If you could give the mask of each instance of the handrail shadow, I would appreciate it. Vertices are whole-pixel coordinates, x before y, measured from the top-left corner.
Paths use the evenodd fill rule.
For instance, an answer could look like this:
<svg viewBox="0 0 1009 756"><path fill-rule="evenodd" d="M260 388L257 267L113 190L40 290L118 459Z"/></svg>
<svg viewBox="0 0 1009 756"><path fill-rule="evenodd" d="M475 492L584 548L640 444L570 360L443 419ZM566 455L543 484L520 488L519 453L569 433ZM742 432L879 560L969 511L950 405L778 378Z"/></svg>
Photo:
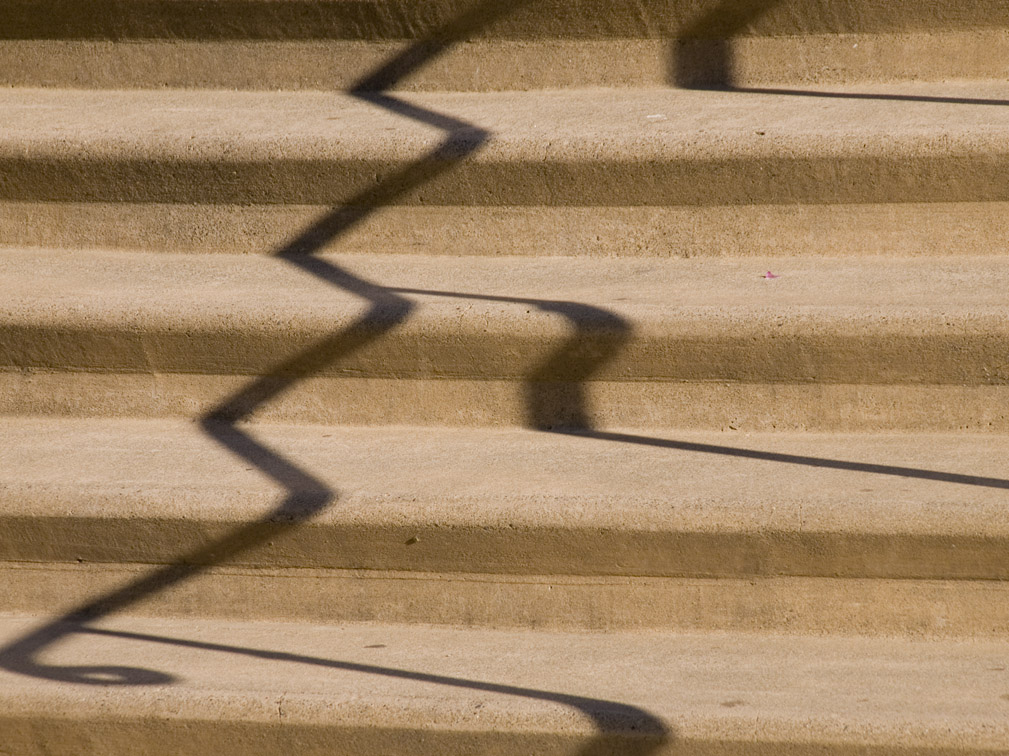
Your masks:
<svg viewBox="0 0 1009 756"><path fill-rule="evenodd" d="M965 105L1009 107L1009 99L977 98L949 96L915 95L891 93L854 92L762 87L738 86L731 85L724 88L727 92L742 93L832 99L861 100L873 100Z"/></svg>
<svg viewBox="0 0 1009 756"><path fill-rule="evenodd" d="M170 564L69 611L0 649L0 669L42 679L99 686L165 685L175 681L167 672L115 665L57 665L40 661L41 652L72 635L101 634L138 638L142 636L93 628L91 623L144 600L302 524L336 501L339 492L258 440L238 424L268 402L293 388L301 381L385 335L409 317L414 305L401 294L363 279L314 254L383 206L453 167L486 143L489 133L467 122L413 104L383 92L470 34L531 0L482 0L427 39L416 42L378 68L349 91L359 99L445 131L445 139L429 153L326 214L275 253L277 257L311 275L366 300L370 308L351 325L286 360L222 401L199 420L207 436L281 485L288 493L271 513L185 555ZM147 642L168 643L282 661L318 665L557 702L568 705L590 717L600 732L579 751L584 756L614 751L616 738L623 753L647 756L665 743L672 734L658 718L639 708L621 703L512 686L216 644L204 644L152 635L143 637ZM601 309L573 303L541 302L542 310L564 314L578 329L582 319L623 325ZM577 334L562 347L555 364L570 358L576 363L573 378L593 372L593 355L583 349ZM540 402L531 414L536 422L548 423L556 412L557 396ZM572 418L578 425L587 421L587 414L579 410ZM565 399L583 401L581 392L568 390ZM599 355L604 360L614 351L603 347Z"/></svg>
<svg viewBox="0 0 1009 756"><path fill-rule="evenodd" d="M44 650L74 634L107 635L295 663L319 665L565 703L591 717L601 734L581 751L584 756L604 751L614 735L643 737L624 744L623 754L651 754L673 736L672 731L651 713L630 705L557 693L264 650L95 628L92 623L155 595L246 550L292 530L338 500L338 491L258 440L240 424L263 406L318 372L388 334L409 318L414 306L408 295L444 296L526 304L566 318L574 333L525 379L527 426L536 430L581 435L604 440L790 463L1009 489L1009 481L910 468L875 465L607 432L594 428L584 383L616 354L633 334L631 324L613 312L583 303L441 291L385 287L362 278L315 254L322 248L404 194L451 169L486 144L491 134L475 125L407 102L385 91L477 29L525 3L484 0L429 39L414 44L362 80L350 92L359 99L445 131L445 138L424 156L327 213L275 253L277 258L362 299L369 309L352 324L286 360L219 403L199 420L204 432L232 454L260 469L287 492L270 514L223 537L179 557L175 562L69 611L0 649L0 668L37 678L97 686L170 684L174 678L161 671L123 666L46 664L39 659Z"/></svg>
<svg viewBox="0 0 1009 756"><path fill-rule="evenodd" d="M679 88L724 91L728 92L837 99L872 100L991 106L1009 106L1009 99L919 95L887 93L830 91L780 87L739 86L734 63L733 39L748 26L778 5L783 0L724 0L706 11L679 32L677 38L671 42L668 65L667 79L671 85Z"/></svg>

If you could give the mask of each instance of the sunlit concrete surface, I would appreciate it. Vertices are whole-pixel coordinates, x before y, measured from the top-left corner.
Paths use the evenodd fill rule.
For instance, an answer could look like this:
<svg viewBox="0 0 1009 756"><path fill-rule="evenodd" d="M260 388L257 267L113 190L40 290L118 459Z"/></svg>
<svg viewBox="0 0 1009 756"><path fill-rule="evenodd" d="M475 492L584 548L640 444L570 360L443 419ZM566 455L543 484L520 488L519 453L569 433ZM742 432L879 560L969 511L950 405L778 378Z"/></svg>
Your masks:
<svg viewBox="0 0 1009 756"><path fill-rule="evenodd" d="M622 754L987 754L1007 752L1008 561L1009 221L1009 6L999 0L641 0L432 0L94 0L7 0L0 8L0 617L0 751L4 754L438 754Z"/></svg>

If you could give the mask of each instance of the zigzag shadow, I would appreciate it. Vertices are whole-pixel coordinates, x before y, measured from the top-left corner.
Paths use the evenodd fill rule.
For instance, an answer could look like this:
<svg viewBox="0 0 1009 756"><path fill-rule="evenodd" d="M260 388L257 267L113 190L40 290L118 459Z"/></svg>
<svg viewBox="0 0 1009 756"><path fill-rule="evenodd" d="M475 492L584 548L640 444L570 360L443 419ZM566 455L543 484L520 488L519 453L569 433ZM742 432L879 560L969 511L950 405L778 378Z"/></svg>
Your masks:
<svg viewBox="0 0 1009 756"><path fill-rule="evenodd" d="M449 170L485 145L491 134L472 124L419 107L383 92L484 24L523 4L486 0L431 37L410 47L353 87L352 95L447 132L441 143L424 156L319 219L276 253L278 258L363 299L370 307L355 323L286 360L220 403L200 420L202 429L215 441L280 484L288 493L268 516L237 529L225 537L182 556L173 563L68 612L0 649L0 668L36 678L96 686L166 685L175 681L171 675L156 670L110 665L57 665L40 662L41 653L70 636L87 634L128 638L298 664L306 664L423 681L560 703L581 711L593 720L601 733L581 749L582 756L614 752L645 755L656 751L672 738L672 733L658 718L635 706L559 693L262 650L96 628L91 623L132 606L246 550L291 531L337 501L339 492L264 444L239 425L256 410L319 371L384 336L406 320L414 307L407 294L485 299L525 304L564 317L575 332L526 379L527 426L543 431L581 434L595 439L801 464L1009 489L1009 481L956 475L934 471L873 465L613 433L593 429L584 383L618 352L631 335L631 325L610 311L580 303L413 289L392 289L367 281L315 255L321 248L404 194Z"/></svg>
<svg viewBox="0 0 1009 756"><path fill-rule="evenodd" d="M383 336L409 317L413 304L402 295L354 275L313 254L383 206L450 169L485 144L490 134L472 124L416 106L383 92L469 34L530 0L507 3L485 0L443 27L440 32L412 45L358 83L350 92L359 99L446 131L445 139L426 155L324 216L277 252L275 256L328 283L363 298L370 309L352 325L288 359L221 402L199 420L202 428L213 440L281 485L288 493L270 514L179 558L175 562L78 607L0 649L0 668L27 676L68 683L103 686L167 685L175 681L171 675L157 670L113 665L55 665L39 661L44 650L73 635L100 634L139 638L134 634L95 629L90 623L132 606L309 520L337 500L339 494L316 477L265 445L238 425L259 408L312 375ZM202 648L281 661L330 667L557 702L574 708L591 718L601 733L579 751L584 756L616 752L646 756L667 741L671 734L660 720L642 709L624 704L551 692L337 661L155 636L142 636L145 641ZM576 333L544 367L546 377L570 362L575 368L567 371L576 384L616 351L604 342L626 337L627 324L603 310L579 304L506 299L537 305L545 311L561 314L575 325ZM569 420L579 426L589 421L581 389L564 381L552 384L556 390L530 391L530 423L548 428ZM580 332L595 333L598 355L586 350ZM556 415L567 401L577 404L570 417ZM581 327L586 316L593 322Z"/></svg>

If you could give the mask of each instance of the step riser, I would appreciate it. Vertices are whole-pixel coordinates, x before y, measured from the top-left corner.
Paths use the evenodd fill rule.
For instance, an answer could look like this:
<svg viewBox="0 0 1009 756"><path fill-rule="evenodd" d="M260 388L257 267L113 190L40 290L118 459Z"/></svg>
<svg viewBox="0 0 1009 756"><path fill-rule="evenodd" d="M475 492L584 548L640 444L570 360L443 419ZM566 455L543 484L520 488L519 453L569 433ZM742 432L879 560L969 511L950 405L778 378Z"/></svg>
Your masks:
<svg viewBox="0 0 1009 756"><path fill-rule="evenodd" d="M475 3L450 0L418 7L400 3L265 2L215 3L193 12L184 2L132 3L128 14L116 2L89 6L88 12L46 2L13 2L0 11L3 46L0 56L7 84L120 87L141 86L306 87L346 89L388 60L393 45L426 44L424 69L405 85L420 88L495 89L584 85L698 84L745 85L766 81L819 82L906 78L1003 77L997 62L1009 44L1009 16L1000 2L876 3L866 0L843 2L654 2L629 8L597 1L577 3ZM399 73L389 83L404 84Z"/></svg>
<svg viewBox="0 0 1009 756"><path fill-rule="evenodd" d="M624 382L595 382L545 387L533 412L524 385L514 382L449 380L359 379L307 379L299 380L297 389L257 409L250 417L256 421L359 425L583 427L586 414L594 427L639 429L670 428L757 431L794 430L851 432L906 431L935 432L977 431L995 433L1009 433L1009 390L1004 386L822 385ZM249 384L249 378L228 376L95 374L50 374L29 371L0 374L0 415L47 415L67 417L194 418L216 409L226 398Z"/></svg>
<svg viewBox="0 0 1009 756"><path fill-rule="evenodd" d="M674 42L659 39L475 40L450 49L390 88L402 91L494 91L573 87L708 86L757 87L779 85L806 85L819 89L830 85L911 80L1002 79L1009 54L1009 31L994 30L929 34L851 34L792 37L744 37L724 43L706 41ZM409 43L388 41L213 41L137 39L126 43L98 40L0 40L0 82L7 86L109 88L114 89L171 87L186 88L347 90L398 53Z"/></svg>
<svg viewBox="0 0 1009 756"><path fill-rule="evenodd" d="M597 145L579 144L566 154L536 157L528 144L511 156L478 152L463 160L479 145L464 135L451 150L458 150L458 160L428 160L427 155L439 142L418 143L415 161L385 161L377 157L317 159L284 157L238 160L228 157L228 144L194 145L205 154L197 161L164 157L129 160L122 152L138 151L136 145L107 146L108 155L98 158L56 156L68 146L4 144L0 150L0 199L10 201L325 205L372 208L394 205L506 207L706 207L726 205L964 203L1009 202L1009 157L1003 132L977 136L971 148L935 138L869 145L855 153L853 145L794 143L763 148L747 144L755 154L734 158L707 155L684 144L673 148L642 142L641 156L613 154L599 160ZM267 143L248 146L249 157L278 147ZM338 144L323 148L338 154ZM421 179L401 180L406 173ZM775 153L795 150L791 156Z"/></svg>
<svg viewBox="0 0 1009 756"><path fill-rule="evenodd" d="M331 241L319 244L320 252L431 254L431 229L440 229L436 253L456 255L613 256L669 257L736 256L1002 255L1009 252L1009 202L759 205L692 207L429 207L400 205L382 208ZM0 201L0 244L57 248L116 248L170 252L274 254L330 210L324 206L126 203L24 202Z"/></svg>
<svg viewBox="0 0 1009 756"><path fill-rule="evenodd" d="M362 346L345 355L351 319L336 309L327 331L310 322L276 327L269 312L264 323L227 322L223 313L193 322L184 317L158 324L159 315L103 327L104 315L73 314L82 325L34 323L29 313L0 329L0 385L5 385L0 413L132 416L193 415L210 410L230 393L259 379L265 385L293 385L256 412L259 419L341 423L484 425L523 425L533 427L700 427L756 430L770 427L832 429L1004 430L1009 422L1005 407L1005 355L1009 353L1009 336L999 315L945 318L940 323L918 318L901 323L898 316L850 330L845 320L752 316L719 321L692 317L628 328L629 335L585 322L581 336L564 336L563 317L499 312L496 320L473 319L474 331L453 312L447 320L420 315L391 331L352 329Z"/></svg>
<svg viewBox="0 0 1009 756"><path fill-rule="evenodd" d="M756 531L699 532L611 530L588 527L462 526L436 522L356 525L339 522L339 493L332 523L293 526L269 522L215 522L169 519L19 516L6 513L0 519L0 561L19 562L173 563L212 545L237 540L244 548L228 562L252 568L291 568L469 573L620 577L760 578L780 576L937 580L1009 580L1009 566L1005 561L1009 540L1005 533L965 533L951 527L939 533L889 532L884 533L806 532L799 525L793 530L776 530L770 525ZM17 508L17 493L3 501L5 509ZM109 506L128 506L125 495ZM598 502L581 501L579 507L601 506Z"/></svg>
<svg viewBox="0 0 1009 756"><path fill-rule="evenodd" d="M595 754L656 754L651 745L643 745L641 736L567 736L551 733L500 733L492 729L467 731L433 730L421 726L392 728L381 725L352 726L287 723L275 721L242 721L240 712L231 711L219 721L199 717L141 718L130 721L117 716L92 715L83 721L35 715L0 716L0 725L13 752L27 756L43 756L56 752L71 752L85 756L130 756L167 753L212 753L221 756L285 756L296 742L299 754L311 755L440 756L450 753L471 753L511 755L536 753L545 756L568 756L589 745ZM867 749L854 747L819 750L829 756L854 756L899 753L902 749ZM781 754L782 744L776 743L733 752L756 756ZM678 749L661 753L678 754ZM216 708L218 702L206 702Z"/></svg>
<svg viewBox="0 0 1009 756"><path fill-rule="evenodd" d="M603 631L648 630L775 633L805 635L851 635L929 638L1006 638L1009 625L1009 590L1004 583L985 581L938 581L783 577L739 579L644 578L468 574L214 567L164 592L151 594L129 607L128 614L138 616L297 621L328 624L367 622L445 625L467 627ZM0 587L4 590L6 611L53 616L111 592L155 571L155 566L120 564L6 564L0 564Z"/></svg>
<svg viewBox="0 0 1009 756"><path fill-rule="evenodd" d="M302 39L350 39L503 38L507 39L672 37L718 39L742 35L784 36L801 34L902 33L929 30L981 30L1009 27L1009 12L1001 0L940 0L922 4L916 0L783 0L650 0L631 6L600 0L544 0L534 3L513 0L503 3L468 0L436 0L419 4L405 0L350 2L343 0L301 0L281 3L268 0L217 0L199 5L199 13L186 0L131 0L126 14L121 0L96 0L83 7L63 0L8 0L0 11L0 37L8 39Z"/></svg>
<svg viewBox="0 0 1009 756"><path fill-rule="evenodd" d="M981 387L1002 387L1009 383L1009 318L1000 311L903 316L896 306L873 317L854 318L847 310L802 313L742 310L726 317L685 307L682 316L636 323L633 313L610 313L611 322L624 325L621 332L586 305L566 318L540 312L525 303L509 310L471 311L470 322L448 307L430 317L423 310L432 300L418 297L417 316L390 330L382 315L358 326L349 307L334 307L328 323L318 310L297 322L286 313L266 312L261 323L244 313L208 312L174 317L160 313L82 312L83 307L47 323L43 312L19 313L0 319L0 370L117 373L160 376L225 375L283 378L401 379L407 381L461 381L528 384L532 402L540 384L617 383L844 384ZM344 344L361 344L348 355Z"/></svg>

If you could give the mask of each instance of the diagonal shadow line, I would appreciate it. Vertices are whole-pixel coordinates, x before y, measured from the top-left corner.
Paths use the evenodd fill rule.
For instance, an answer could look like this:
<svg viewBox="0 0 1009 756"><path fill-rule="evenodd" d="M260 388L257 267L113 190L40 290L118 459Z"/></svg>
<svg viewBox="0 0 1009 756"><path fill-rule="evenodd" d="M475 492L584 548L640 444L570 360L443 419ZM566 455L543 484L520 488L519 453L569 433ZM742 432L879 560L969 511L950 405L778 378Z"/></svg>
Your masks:
<svg viewBox="0 0 1009 756"><path fill-rule="evenodd" d="M884 475L1009 490L1009 479L971 475L921 468L860 462L831 458L766 451L741 447L693 442L602 430L594 427L584 390L586 381L616 355L630 339L633 327L626 320L609 310L580 303L424 289L391 287L385 290L394 293L523 304L564 315L575 328L575 333L528 376L525 383L528 428L600 440L643 445L676 450L856 472ZM558 375L562 375L571 383L557 383Z"/></svg>
<svg viewBox="0 0 1009 756"><path fill-rule="evenodd" d="M482 146L490 133L464 121L402 101L378 90L389 88L476 30L531 0L508 3L484 0L451 22L431 38L415 43L354 86L350 92L360 99L448 132L447 138L430 153L354 197L313 224L275 254L280 259L370 302L370 310L351 326L287 360L220 403L201 419L201 427L212 439L245 461L254 465L289 492L271 514L182 557L174 563L82 605L0 649L0 667L26 675L81 684L104 685L143 685L172 683L172 676L153 670L110 665L53 665L38 661L42 651L71 635L95 631L86 624L159 593L314 516L336 499L336 491L235 425L251 416L256 409L332 363L384 335L407 318L413 306L406 298L314 256L321 248L403 194L445 172ZM644 756L662 745L669 735L665 726L651 714L632 706L511 687L510 693L564 702L590 716L602 732L580 751L584 756L608 750L607 742L616 730L609 718L600 715L605 710L618 710L637 724L619 728L622 735L649 732L653 737L622 745ZM555 366L568 356L579 364L575 375L592 373L592 355L578 347L577 332L552 362ZM570 303L543 303L543 310L558 312L573 320L587 313L606 320L601 309ZM441 683L486 690L488 683L440 677ZM241 654L242 649L221 646L217 649ZM412 675L406 671L383 670L384 674ZM614 350L601 349L600 354L605 358ZM587 413L580 411L577 416L587 421ZM585 399L580 392L574 395L579 402Z"/></svg>
<svg viewBox="0 0 1009 756"><path fill-rule="evenodd" d="M85 632L87 623L127 608L258 545L284 535L323 510L336 499L337 494L323 482L262 443L236 425L258 407L294 386L297 382L382 336L405 319L413 306L400 296L373 296L373 307L353 324L275 367L269 374L259 377L220 403L201 419L201 427L212 439L258 469L286 489L287 494L267 516L231 531L224 537L181 556L171 563L67 612L58 619L0 649L0 667L26 675L70 683L100 685L143 685L171 683L172 678L154 670L103 665L64 666L42 663L37 658L44 649L73 634ZM367 291L368 283L356 278L356 291Z"/></svg>
<svg viewBox="0 0 1009 756"><path fill-rule="evenodd" d="M372 72L360 79L350 90L352 94L358 95L369 92L382 92L393 88L415 71L424 66L469 36L529 4L532 0L483 0L457 16L426 38L409 46Z"/></svg>
<svg viewBox="0 0 1009 756"><path fill-rule="evenodd" d="M102 628L86 628L86 634L240 655L258 659L309 665L412 681L464 688L563 704L588 714L596 721L604 721L607 725L605 731L636 735L647 741L665 736L664 727L639 708L617 702L520 686L508 685L376 665L330 659L300 654L143 633ZM589 752L583 751L581 756L585 756Z"/></svg>
<svg viewBox="0 0 1009 756"><path fill-rule="evenodd" d="M555 432L598 440L641 445L684 451L799 465L828 469L884 475L965 485L1009 490L1009 479L954 473L913 467L867 463L806 455L772 452L749 448L693 442L587 428L588 429L560 430Z"/></svg>
<svg viewBox="0 0 1009 756"><path fill-rule="evenodd" d="M605 365L632 337L632 325L613 311L580 303L415 288L389 287L386 291L398 294L490 301L534 306L545 312L555 312L567 317L575 329L575 333L527 377L525 385L528 418L527 427L600 440L651 446L676 450L856 472L911 478L964 485L1002 489L1009 489L1009 479L971 475L921 468L860 462L831 458L766 451L741 447L693 442L602 430L594 427L584 394L584 383ZM569 409L564 414L568 421L561 420L545 400L535 394L555 380L560 374L574 382L562 404ZM547 405L543 410L536 410L542 404Z"/></svg>
<svg viewBox="0 0 1009 756"><path fill-rule="evenodd" d="M823 91L782 88L751 87L729 86L723 90L728 92L836 99L875 100L948 104L976 105L981 106L1009 106L1009 99L998 99L944 96L914 95L880 93Z"/></svg>

